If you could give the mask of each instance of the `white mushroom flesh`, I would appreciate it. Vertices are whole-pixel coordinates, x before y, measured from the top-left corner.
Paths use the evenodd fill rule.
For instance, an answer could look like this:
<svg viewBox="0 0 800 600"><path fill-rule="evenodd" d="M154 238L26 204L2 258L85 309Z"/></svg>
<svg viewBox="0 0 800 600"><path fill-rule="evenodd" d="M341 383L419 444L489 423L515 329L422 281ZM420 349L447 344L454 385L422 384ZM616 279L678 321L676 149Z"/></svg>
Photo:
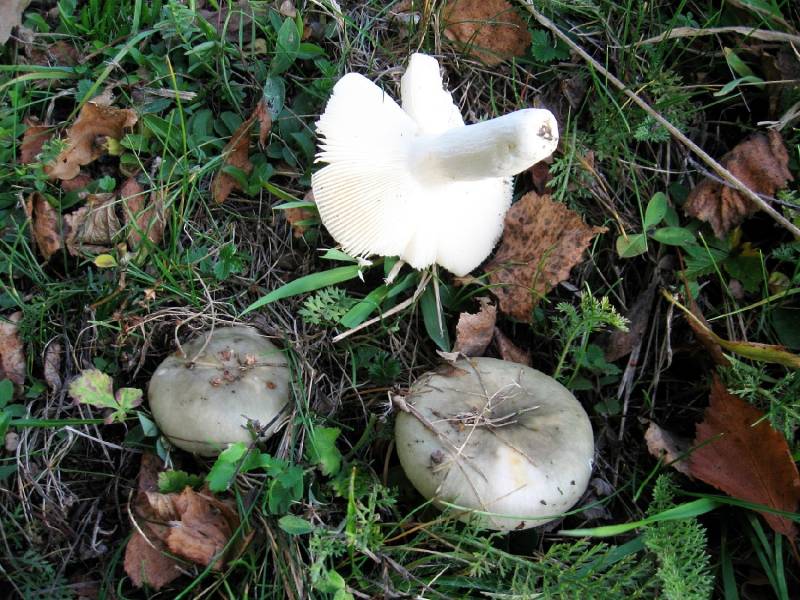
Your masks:
<svg viewBox="0 0 800 600"><path fill-rule="evenodd" d="M399 412L396 423L396 447L401 464L409 480L423 496L441 507L454 506L460 519L473 520L483 527L498 530L522 529L541 525L559 517L581 498L589 482L594 451L593 433L586 413L571 393L554 379L526 366L490 358L473 358L425 375L415 383L405 401L409 412Z"/></svg>

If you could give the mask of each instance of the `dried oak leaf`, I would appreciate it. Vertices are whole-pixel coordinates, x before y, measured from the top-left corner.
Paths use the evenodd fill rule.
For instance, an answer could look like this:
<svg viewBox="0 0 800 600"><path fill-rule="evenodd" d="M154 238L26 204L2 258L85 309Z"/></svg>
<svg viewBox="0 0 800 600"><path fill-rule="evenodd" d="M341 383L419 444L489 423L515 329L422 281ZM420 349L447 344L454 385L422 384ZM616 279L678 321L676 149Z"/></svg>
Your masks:
<svg viewBox="0 0 800 600"><path fill-rule="evenodd" d="M163 238L166 223L167 213L164 189L154 190L148 195L135 177L130 177L125 181L120 189L120 198L124 212L125 226L128 232L127 237L128 246L132 249L137 249L145 237L157 246Z"/></svg>
<svg viewBox="0 0 800 600"><path fill-rule="evenodd" d="M736 396L729 393L719 379L715 378L711 390L709 406L705 412L703 421L696 426L695 448L689 458L689 469L692 476L709 484L740 500L764 505L780 511L796 512L800 503L800 476L786 440L783 435L772 427L763 413ZM761 513L772 529L793 539L797 532L796 525L789 519L770 513Z"/></svg>
<svg viewBox="0 0 800 600"><path fill-rule="evenodd" d="M497 327L495 327L493 340L496 348L502 360L522 364L527 366L531 366L531 356L529 351L523 350L515 344Z"/></svg>
<svg viewBox="0 0 800 600"><path fill-rule="evenodd" d="M69 181L80 173L80 166L88 164L106 153L106 142L108 138L121 139L126 129L133 127L139 118L133 110L99 105L88 101L82 108L74 124L66 131L66 147L52 163L46 165L45 170L50 177Z"/></svg>
<svg viewBox="0 0 800 600"><path fill-rule="evenodd" d="M493 338L497 312L496 307L485 298L480 298L480 310L476 314L461 313L456 328L456 338L454 351L467 356L482 356Z"/></svg>
<svg viewBox="0 0 800 600"><path fill-rule="evenodd" d="M450 40L464 45L467 52L489 66L494 66L511 57L524 55L531 44L531 38L525 22L506 0L449 0L443 8L444 34Z"/></svg>
<svg viewBox="0 0 800 600"><path fill-rule="evenodd" d="M16 312L7 317L0 318L0 380L7 379L20 386L25 382L25 357L23 349L23 344L18 331L18 324L22 317L22 312Z"/></svg>
<svg viewBox="0 0 800 600"><path fill-rule="evenodd" d="M485 268L502 312L520 321L527 322L536 303L554 286L567 278L572 267L579 262L583 253L594 236L608 230L604 227L595 227L584 224L579 215L562 204L552 201L549 196L540 196L531 191L513 205L506 214L504 231L500 246L492 260Z"/></svg>
<svg viewBox="0 0 800 600"><path fill-rule="evenodd" d="M180 576L182 572L179 562L167 554L167 548L162 538L167 534L167 527L155 522L146 494L158 491L157 478L162 462L154 454L146 453L142 457L137 492L133 505L133 511L137 526L127 545L124 560L124 568L134 585L141 588L145 584L156 591Z"/></svg>
<svg viewBox="0 0 800 600"><path fill-rule="evenodd" d="M767 134L759 133L753 134L737 145L720 160L721 164L743 183L755 193L771 196L794 179L788 168L789 156L780 133L771 129ZM684 207L686 213L709 223L717 237L721 238L748 216L760 210L757 206L735 189L724 184L710 179L706 179L692 189Z"/></svg>
<svg viewBox="0 0 800 600"><path fill-rule="evenodd" d="M29 117L24 120L26 128L21 141L19 159L22 164L29 164L35 161L37 156L41 151L43 146L50 138L53 132L53 128L49 126L41 125L38 120L33 117Z"/></svg>
<svg viewBox="0 0 800 600"><path fill-rule="evenodd" d="M689 467L685 458L679 458L685 455L690 446L688 440L683 439L662 428L654 422L650 421L644 436L649 453L654 457L658 459L663 459L664 463L667 464L683 474L691 477Z"/></svg>
<svg viewBox="0 0 800 600"><path fill-rule="evenodd" d="M86 205L75 211L64 216L65 242L68 252L74 256L79 256L86 252L95 254L109 251L113 245L114 240L121 228L121 224L116 214L114 205L115 197L113 193L103 193L88 195Z"/></svg>
<svg viewBox="0 0 800 600"><path fill-rule="evenodd" d="M40 193L34 192L27 199L24 206L27 217L31 220L31 232L35 245L42 256L47 260L63 248L63 243L58 213Z"/></svg>

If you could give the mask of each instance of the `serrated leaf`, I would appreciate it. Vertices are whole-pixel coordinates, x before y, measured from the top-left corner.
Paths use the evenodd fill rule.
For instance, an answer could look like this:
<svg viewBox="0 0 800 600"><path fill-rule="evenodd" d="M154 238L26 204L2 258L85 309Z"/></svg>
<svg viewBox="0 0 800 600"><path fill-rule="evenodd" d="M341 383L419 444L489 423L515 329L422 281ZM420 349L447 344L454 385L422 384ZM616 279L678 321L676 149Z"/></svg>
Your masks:
<svg viewBox="0 0 800 600"><path fill-rule="evenodd" d="M644 225L645 230L649 229L656 226L662 221L666 214L668 206L667 197L663 192L657 192L649 201L645 212Z"/></svg>
<svg viewBox="0 0 800 600"><path fill-rule="evenodd" d="M141 389L135 388L121 388L116 392L115 397L120 411L127 412L140 405L142 402L143 393Z"/></svg>
<svg viewBox="0 0 800 600"><path fill-rule="evenodd" d="M279 519L278 524L282 530L291 535L303 535L312 532L315 528L313 524L303 518L293 515L285 515Z"/></svg>
<svg viewBox="0 0 800 600"><path fill-rule="evenodd" d="M215 463L206 477L206 481L209 485L209 489L214 492L222 492L227 490L237 471L238 463L247 450L247 446L242 442L232 444L219 455Z"/></svg>
<svg viewBox="0 0 800 600"><path fill-rule="evenodd" d="M91 405L100 408L110 408L116 410L118 406L113 393L113 382L111 377L97 369L90 369L82 372L69 386L69 392L72 398L79 403Z"/></svg>
<svg viewBox="0 0 800 600"><path fill-rule="evenodd" d="M336 446L336 440L341 432L339 428L332 428L320 427L311 429L306 447L306 454L309 461L317 465L325 476L335 475L339 470L341 466L341 454Z"/></svg>
<svg viewBox="0 0 800 600"><path fill-rule="evenodd" d="M166 471L158 473L158 488L161 493L182 492L187 486L196 489L202 486L204 479L202 476L189 474L181 470L175 470L171 471Z"/></svg>
<svg viewBox="0 0 800 600"><path fill-rule="evenodd" d="M631 258L642 254L647 251L647 236L644 234L634 234L626 237L624 236L619 236L616 241L616 248L618 253L621 258Z"/></svg>
<svg viewBox="0 0 800 600"><path fill-rule="evenodd" d="M694 233L687 229L679 227L664 227L656 230L650 235L653 239L663 244L677 246L684 246L695 243L695 237Z"/></svg>

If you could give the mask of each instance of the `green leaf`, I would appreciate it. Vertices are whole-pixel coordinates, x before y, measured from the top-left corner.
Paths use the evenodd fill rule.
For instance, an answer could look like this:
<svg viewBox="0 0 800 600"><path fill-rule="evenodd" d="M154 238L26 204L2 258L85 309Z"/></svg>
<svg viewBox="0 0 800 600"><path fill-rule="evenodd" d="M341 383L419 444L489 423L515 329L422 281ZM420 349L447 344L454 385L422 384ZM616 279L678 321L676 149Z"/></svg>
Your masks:
<svg viewBox="0 0 800 600"><path fill-rule="evenodd" d="M13 399L14 391L14 385L12 381L8 379L4 379L0 381L0 408L4 407Z"/></svg>
<svg viewBox="0 0 800 600"><path fill-rule="evenodd" d="M423 293L420 299L420 305L424 323L428 335L441 350L446 352L450 352L450 343L448 331L442 314L442 322L440 328L439 317L442 309L437 303L432 283L429 283L426 289Z"/></svg>
<svg viewBox="0 0 800 600"><path fill-rule="evenodd" d="M679 227L664 227L656 230L650 235L653 239L663 244L677 246L684 246L695 243L695 237L694 233L687 229Z"/></svg>
<svg viewBox="0 0 800 600"><path fill-rule="evenodd" d="M764 80L756 76L745 76L747 77L738 78L731 81L726 84L718 91L713 94L713 96L718 97L726 95L742 84L751 83L760 89L763 89L764 85Z"/></svg>
<svg viewBox="0 0 800 600"><path fill-rule="evenodd" d="M162 472L158 474L158 485L160 493L182 492L187 486L196 489L200 488L203 484L204 478L198 475L191 475L181 470L171 470Z"/></svg>
<svg viewBox="0 0 800 600"><path fill-rule="evenodd" d="M153 421L147 417L141 412L138 412L137 415L145 437L156 437L159 432L157 427Z"/></svg>
<svg viewBox="0 0 800 600"><path fill-rule="evenodd" d="M16 473L18 466L16 462L8 465L4 465L0 466L0 481L3 481L15 473Z"/></svg>
<svg viewBox="0 0 800 600"><path fill-rule="evenodd" d="M96 369L89 369L82 372L69 386L69 392L72 398L80 403L94 406L100 408L112 409L113 413L106 419L106 423L117 421L122 422L129 411L140 404L142 400L142 391L135 388L121 388L115 395L113 391L113 383L111 377Z"/></svg>
<svg viewBox="0 0 800 600"><path fill-rule="evenodd" d="M647 251L647 235L643 234L633 234L626 237L624 236L619 236L616 241L616 248L618 253L621 258L631 258L642 254Z"/></svg>
<svg viewBox="0 0 800 600"><path fill-rule="evenodd" d="M723 264L726 270L730 276L740 281L745 291L751 293L757 292L763 281L762 266L762 261L760 255L742 254L741 255L727 259Z"/></svg>
<svg viewBox="0 0 800 600"><path fill-rule="evenodd" d="M100 254L95 257L93 263L99 268L103 269L108 268L112 268L117 266L117 261L112 255L108 254Z"/></svg>
<svg viewBox="0 0 800 600"><path fill-rule="evenodd" d="M141 389L135 388L120 388L115 395L115 399L119 407L119 411L126 413L138 406L142 403L143 393Z"/></svg>
<svg viewBox="0 0 800 600"><path fill-rule="evenodd" d="M342 455L336 446L336 440L341 432L339 428L315 427L309 433L309 437L305 447L308 460L318 466L323 474L327 476L335 475L339 470L341 466Z"/></svg>
<svg viewBox="0 0 800 600"><path fill-rule="evenodd" d="M222 492L227 490L237 471L238 463L247 451L247 446L243 443L239 442L230 445L228 448L221 452L212 468L206 477L206 481L209 485L209 489L214 492Z"/></svg>
<svg viewBox="0 0 800 600"><path fill-rule="evenodd" d="M279 74L284 72L289 69L296 59L300 45L300 35L293 19L287 18L282 25L278 32L276 50L276 55L274 56L270 66L270 71L274 74Z"/></svg>
<svg viewBox="0 0 800 600"><path fill-rule="evenodd" d="M285 100L285 85L284 81L281 77L273 76L269 76L266 80L262 90L263 96L270 114L273 120L277 119L284 106Z"/></svg>
<svg viewBox="0 0 800 600"><path fill-rule="evenodd" d="M662 221L666 214L668 206L667 197L663 192L657 192L649 201L645 212L644 225L645 231L656 226Z"/></svg>
<svg viewBox="0 0 800 600"><path fill-rule="evenodd" d="M321 272L315 273L299 278L280 287L250 305L242 312L241 316L278 300L319 289L358 277L361 270L359 265L351 265L336 268Z"/></svg>
<svg viewBox="0 0 800 600"><path fill-rule="evenodd" d="M303 518L293 515L285 515L279 519L278 524L280 528L290 535L303 535L312 532L315 528L313 524Z"/></svg>
<svg viewBox="0 0 800 600"><path fill-rule="evenodd" d="M558 40L554 43L552 40L549 32L544 30L535 30L531 32L532 43L531 50L533 57L540 62L547 63L557 60L566 60L569 56L569 50Z"/></svg>
<svg viewBox="0 0 800 600"><path fill-rule="evenodd" d="M734 73L743 78L745 77L754 76L753 72L741 58L729 47L724 47L723 52L728 65Z"/></svg>
<svg viewBox="0 0 800 600"><path fill-rule="evenodd" d="M379 309L381 304L385 299L389 290L389 286L385 285L381 285L368 294L365 298L352 307L339 321L344 327L351 328L355 327L360 324L375 311Z"/></svg>

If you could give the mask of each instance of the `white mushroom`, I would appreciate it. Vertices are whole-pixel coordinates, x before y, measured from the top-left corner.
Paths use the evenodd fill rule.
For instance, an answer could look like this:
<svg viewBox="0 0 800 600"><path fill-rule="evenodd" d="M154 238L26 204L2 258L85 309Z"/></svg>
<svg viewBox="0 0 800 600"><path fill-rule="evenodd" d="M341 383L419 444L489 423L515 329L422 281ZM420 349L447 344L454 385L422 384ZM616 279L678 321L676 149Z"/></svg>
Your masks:
<svg viewBox="0 0 800 600"><path fill-rule="evenodd" d="M396 420L396 447L401 464L408 478L421 495L443 508L447 504L467 509L459 513L460 520L474 519L482 527L499 530L523 529L548 523L572 507L586 490L591 473L594 448L592 428L585 411L569 391L549 376L526 366L490 358L472 358L423 376L413 385L409 395L398 403L402 410Z"/></svg>
<svg viewBox="0 0 800 600"><path fill-rule="evenodd" d="M152 376L148 390L150 408L161 431L174 445L190 452L208 456L215 455L234 442L249 442L253 439L246 427L248 421L257 422L265 435L270 435L280 425L280 416L289 400L290 369L282 352L253 328L246 326L216 328L210 338L204 334L182 346L183 354L175 353L164 360Z"/></svg>
<svg viewBox="0 0 800 600"><path fill-rule="evenodd" d="M401 80L402 108L366 77L350 72L334 86L333 93L316 127L322 139L318 160L329 164L312 176L313 192L323 223L345 251L358 256L370 255L397 256L418 270L436 263L457 275L466 275L488 256L502 232L504 216L511 202L513 176L552 154L558 143L557 123L549 110L527 109L467 127L449 92L444 90L437 60L429 56L414 53Z"/></svg>

